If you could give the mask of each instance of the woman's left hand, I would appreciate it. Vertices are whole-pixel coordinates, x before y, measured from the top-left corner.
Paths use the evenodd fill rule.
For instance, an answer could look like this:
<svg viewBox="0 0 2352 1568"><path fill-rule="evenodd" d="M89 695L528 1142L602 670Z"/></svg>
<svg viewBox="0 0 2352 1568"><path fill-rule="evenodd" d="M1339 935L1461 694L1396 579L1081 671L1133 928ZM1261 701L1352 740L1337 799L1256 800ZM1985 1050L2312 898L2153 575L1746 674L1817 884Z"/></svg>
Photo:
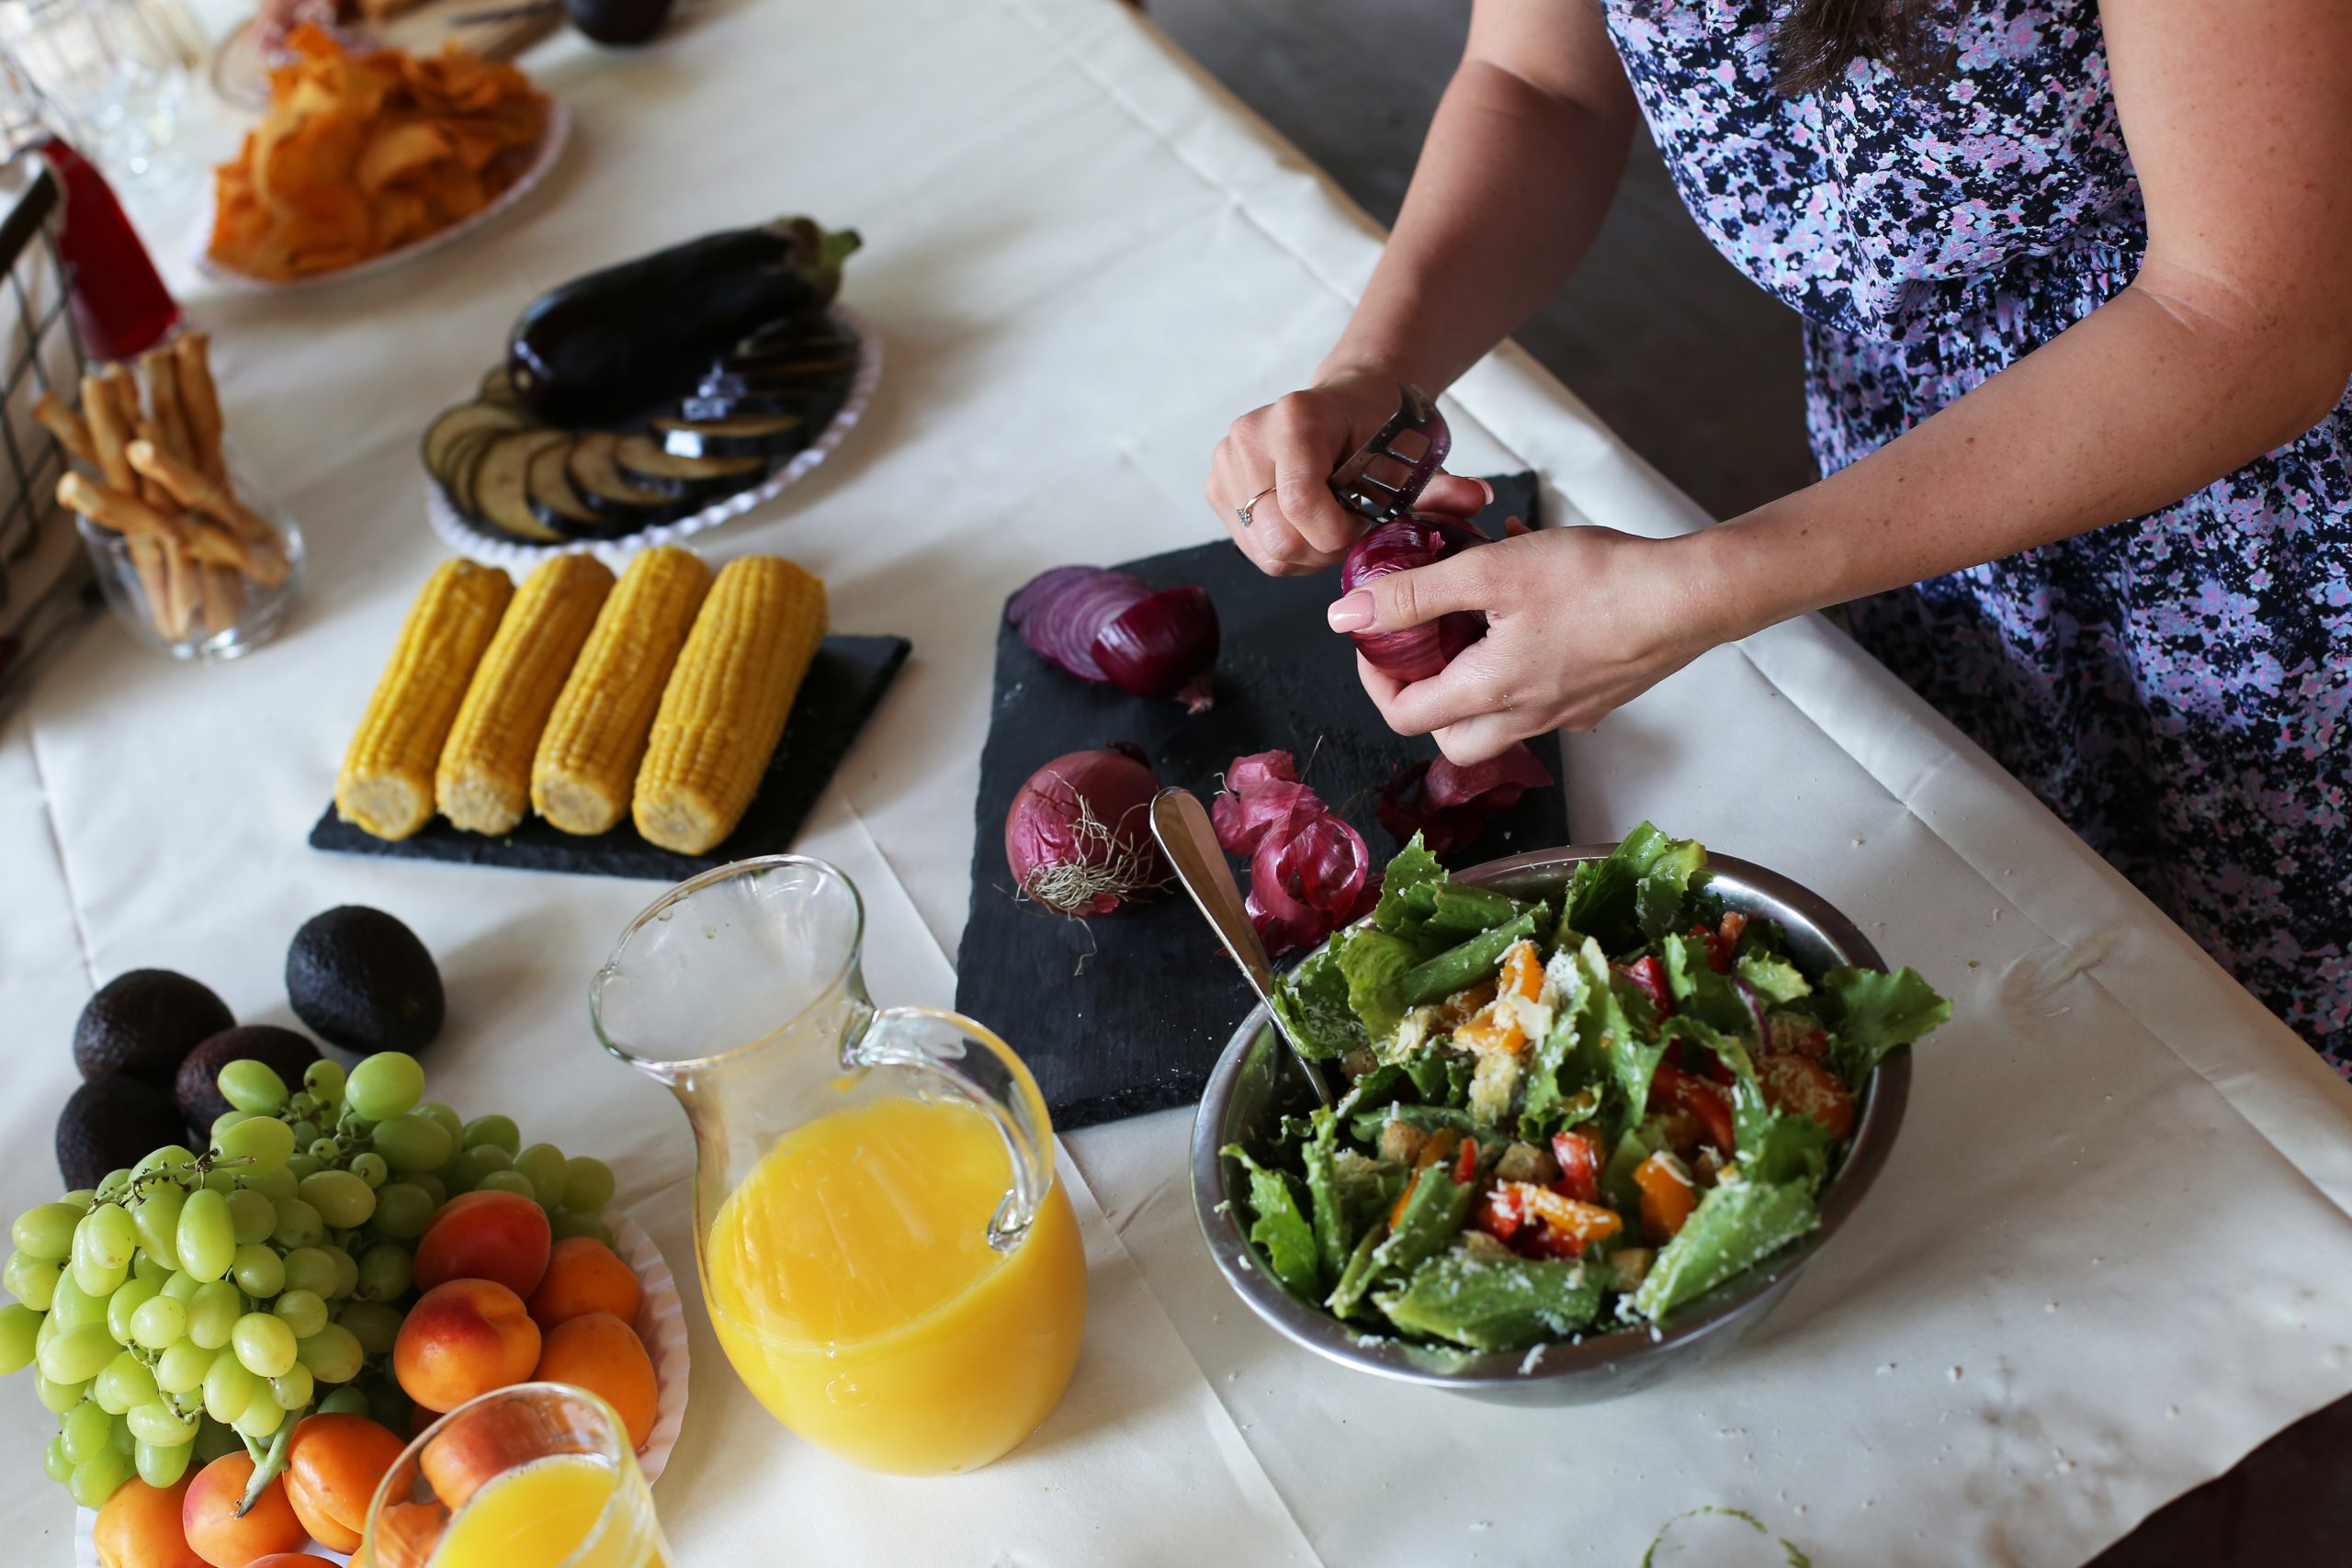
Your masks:
<svg viewBox="0 0 2352 1568"><path fill-rule="evenodd" d="M1742 606L1723 603L1701 566L1700 536L1652 540L1597 525L1513 533L1511 536L1421 568L1381 577L1337 601L1329 611L1329 625L1338 632L1399 630L1458 610L1484 611L1487 632L1436 676L1408 683L1385 675L1358 656L1362 682L1389 725L1399 734L1432 734L1446 757L1463 765L1492 758L1515 742L1560 728L1582 731L1712 647L1755 629L1741 623Z"/></svg>

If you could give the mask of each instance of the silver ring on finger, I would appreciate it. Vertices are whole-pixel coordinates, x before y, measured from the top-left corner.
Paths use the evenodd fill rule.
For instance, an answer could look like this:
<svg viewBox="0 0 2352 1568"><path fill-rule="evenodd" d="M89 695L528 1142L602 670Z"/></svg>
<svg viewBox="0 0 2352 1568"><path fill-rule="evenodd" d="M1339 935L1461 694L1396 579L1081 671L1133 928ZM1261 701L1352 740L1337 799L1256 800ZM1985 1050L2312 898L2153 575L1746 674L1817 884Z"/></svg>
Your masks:
<svg viewBox="0 0 2352 1568"><path fill-rule="evenodd" d="M1254 525L1253 510L1256 503L1275 491L1276 486L1270 485L1254 495L1247 502L1235 509L1235 517L1239 525L1246 529Z"/></svg>

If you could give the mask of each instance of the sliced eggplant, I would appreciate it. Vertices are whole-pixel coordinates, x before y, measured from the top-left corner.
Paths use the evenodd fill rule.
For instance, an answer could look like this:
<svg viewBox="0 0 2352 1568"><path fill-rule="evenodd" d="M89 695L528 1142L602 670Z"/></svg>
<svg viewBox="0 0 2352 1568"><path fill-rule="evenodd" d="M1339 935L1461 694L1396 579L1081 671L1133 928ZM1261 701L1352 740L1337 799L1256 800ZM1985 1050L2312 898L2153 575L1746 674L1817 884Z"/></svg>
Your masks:
<svg viewBox="0 0 2352 1568"><path fill-rule="evenodd" d="M515 429L527 423L527 417L517 408L503 407L478 400L450 408L438 416L425 433L422 446L423 459L428 472L447 485L447 463L452 450L463 437L483 431L503 431Z"/></svg>
<svg viewBox="0 0 2352 1568"><path fill-rule="evenodd" d="M452 504L462 515L472 516L476 511L473 490L473 479L481 460L490 446L514 431L492 429L470 433L459 439L453 448L443 484Z"/></svg>
<svg viewBox="0 0 2352 1568"><path fill-rule="evenodd" d="M769 460L763 457L687 457L668 451L654 435L638 434L623 436L614 450L614 462L622 475L641 488L677 498L702 501L738 491L758 482L766 474Z"/></svg>
<svg viewBox="0 0 2352 1568"><path fill-rule="evenodd" d="M648 488L622 472L616 460L616 451L625 437L615 432L596 432L581 434L567 454L565 476L580 501L623 534L673 519L686 511L686 504L673 492Z"/></svg>
<svg viewBox="0 0 2352 1568"><path fill-rule="evenodd" d="M503 363L484 374L477 393L477 400L498 406L521 410L521 400L513 385L509 369Z"/></svg>
<svg viewBox="0 0 2352 1568"><path fill-rule="evenodd" d="M751 415L718 421L697 422L659 416L651 422L651 429L669 454L688 458L770 457L798 450L808 444L805 422L797 415Z"/></svg>
<svg viewBox="0 0 2352 1568"><path fill-rule="evenodd" d="M604 515L589 508L573 489L566 474L568 457L579 442L568 434L562 441L541 447L531 456L526 470L526 488L529 507L538 522L568 539L607 539L637 531L637 524Z"/></svg>
<svg viewBox="0 0 2352 1568"><path fill-rule="evenodd" d="M495 439L481 457L472 475L473 518L494 529L531 543L561 543L565 536L539 520L529 501L528 476L532 460L544 450L567 444L571 439L563 431L532 430L510 433Z"/></svg>

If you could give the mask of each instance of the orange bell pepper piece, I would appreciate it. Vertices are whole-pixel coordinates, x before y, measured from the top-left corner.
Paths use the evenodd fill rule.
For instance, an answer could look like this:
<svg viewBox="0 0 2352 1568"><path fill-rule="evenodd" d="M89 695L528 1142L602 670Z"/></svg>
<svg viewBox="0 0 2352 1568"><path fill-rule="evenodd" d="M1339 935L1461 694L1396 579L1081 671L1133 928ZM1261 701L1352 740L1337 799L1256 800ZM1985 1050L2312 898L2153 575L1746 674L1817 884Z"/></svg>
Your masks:
<svg viewBox="0 0 2352 1568"><path fill-rule="evenodd" d="M1633 1178L1640 1193L1640 1207L1645 1235L1652 1243L1663 1243L1679 1232L1697 1204L1697 1194L1692 1179L1681 1161L1669 1151L1660 1150L1651 1155L1635 1168Z"/></svg>

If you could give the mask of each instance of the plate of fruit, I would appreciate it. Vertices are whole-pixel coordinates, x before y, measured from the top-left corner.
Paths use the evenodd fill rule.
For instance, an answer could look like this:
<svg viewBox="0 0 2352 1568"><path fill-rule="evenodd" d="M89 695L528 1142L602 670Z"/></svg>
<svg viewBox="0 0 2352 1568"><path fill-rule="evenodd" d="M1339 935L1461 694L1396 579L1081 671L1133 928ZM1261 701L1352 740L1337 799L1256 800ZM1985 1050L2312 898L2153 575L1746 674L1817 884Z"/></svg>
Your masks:
<svg viewBox="0 0 2352 1568"><path fill-rule="evenodd" d="M881 344L869 324L833 298L856 236L795 217L755 228L716 233L576 279L541 296L516 321L503 362L485 373L473 398L438 414L422 440L431 525L449 547L485 563L526 568L548 555L588 550L613 556L678 540L727 521L775 496L826 459L863 415L881 375Z"/></svg>

